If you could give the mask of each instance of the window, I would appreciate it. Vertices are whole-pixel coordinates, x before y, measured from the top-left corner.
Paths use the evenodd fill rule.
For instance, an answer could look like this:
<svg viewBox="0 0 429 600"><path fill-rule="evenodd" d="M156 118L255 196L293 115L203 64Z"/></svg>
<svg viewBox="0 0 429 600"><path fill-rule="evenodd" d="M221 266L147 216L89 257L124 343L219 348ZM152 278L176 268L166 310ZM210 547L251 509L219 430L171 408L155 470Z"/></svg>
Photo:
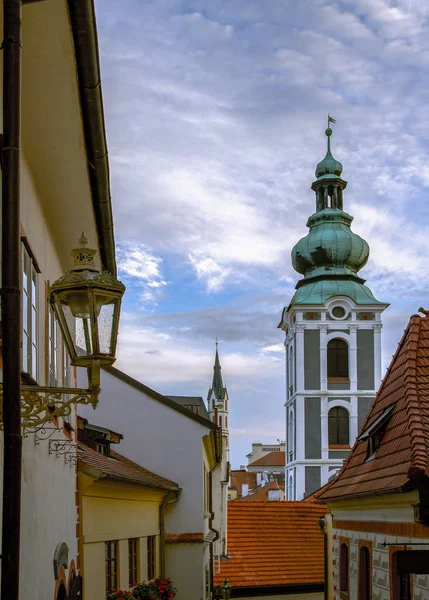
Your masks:
<svg viewBox="0 0 429 600"><path fill-rule="evenodd" d="M358 594L359 600L371 600L371 556L370 549L367 545L362 545L359 550L359 590Z"/></svg>
<svg viewBox="0 0 429 600"><path fill-rule="evenodd" d="M289 391L290 395L292 395L294 391L294 357L293 348L291 347L289 351L289 378L288 376L289 382Z"/></svg>
<svg viewBox="0 0 429 600"><path fill-rule="evenodd" d="M329 410L328 417L328 440L329 446L334 446L338 445L345 446L349 446L350 441L349 436L349 413L344 407L334 407Z"/></svg>
<svg viewBox="0 0 429 600"><path fill-rule="evenodd" d="M386 431L386 429L394 411L395 405L391 405L384 410L372 423L372 424L363 431L357 439L360 441L368 438L367 452L367 456L366 460L370 460L374 458L380 446Z"/></svg>
<svg viewBox="0 0 429 600"><path fill-rule="evenodd" d="M219 425L222 429L222 417L220 414L219 419Z"/></svg>
<svg viewBox="0 0 429 600"><path fill-rule="evenodd" d="M295 433L295 429L294 412L292 408L289 412L288 425L288 437L287 441L288 449L288 462L294 461L294 453L295 439L294 441Z"/></svg>
<svg viewBox="0 0 429 600"><path fill-rule="evenodd" d="M48 369L49 377L48 376L49 385L54 387L58 385L58 326L56 321L54 312L50 306L48 312L48 349L49 365Z"/></svg>
<svg viewBox="0 0 429 600"><path fill-rule="evenodd" d="M154 579L155 575L155 552L156 536L148 536L147 541L147 573L148 580Z"/></svg>
<svg viewBox="0 0 429 600"><path fill-rule="evenodd" d="M229 417L225 416L225 428L228 429L228 418Z"/></svg>
<svg viewBox="0 0 429 600"><path fill-rule="evenodd" d="M23 242L22 247L22 286L23 290L22 295L22 370L27 373L35 380L37 380L37 361L38 347L37 324L37 273L36 268L27 248Z"/></svg>
<svg viewBox="0 0 429 600"><path fill-rule="evenodd" d="M110 593L116 591L118 588L118 541L109 541L105 543L105 567L106 589L106 593Z"/></svg>
<svg viewBox="0 0 429 600"><path fill-rule="evenodd" d="M327 347L327 373L328 379L333 378L349 378L348 351L348 344L342 339L336 338L329 341Z"/></svg>
<svg viewBox="0 0 429 600"><path fill-rule="evenodd" d="M332 310L332 314L335 318L340 319L341 319L345 316L346 312L344 308L341 306L335 306Z"/></svg>
<svg viewBox="0 0 429 600"><path fill-rule="evenodd" d="M411 600L412 597L411 592L411 582L409 574L397 574L397 555L396 551L391 553L391 600Z"/></svg>
<svg viewBox="0 0 429 600"><path fill-rule="evenodd" d="M348 543L344 542L340 542L340 591L348 595L349 587L349 552Z"/></svg>
<svg viewBox="0 0 429 600"><path fill-rule="evenodd" d="M133 538L128 540L129 564L129 587L133 587L137 585L138 581L138 538Z"/></svg>
<svg viewBox="0 0 429 600"><path fill-rule="evenodd" d="M110 448L109 444L103 443L97 443L96 446L96 451L105 456L110 456Z"/></svg>

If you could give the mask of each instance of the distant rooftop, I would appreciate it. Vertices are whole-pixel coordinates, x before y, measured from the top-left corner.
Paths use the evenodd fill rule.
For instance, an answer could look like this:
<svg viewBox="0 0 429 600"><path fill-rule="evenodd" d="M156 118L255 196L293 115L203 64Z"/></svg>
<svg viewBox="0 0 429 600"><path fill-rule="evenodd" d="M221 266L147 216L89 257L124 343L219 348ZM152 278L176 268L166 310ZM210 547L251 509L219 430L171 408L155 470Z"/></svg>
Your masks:
<svg viewBox="0 0 429 600"><path fill-rule="evenodd" d="M210 421L210 418L206 407L202 397L188 396L170 396L165 396L170 399L198 415Z"/></svg>

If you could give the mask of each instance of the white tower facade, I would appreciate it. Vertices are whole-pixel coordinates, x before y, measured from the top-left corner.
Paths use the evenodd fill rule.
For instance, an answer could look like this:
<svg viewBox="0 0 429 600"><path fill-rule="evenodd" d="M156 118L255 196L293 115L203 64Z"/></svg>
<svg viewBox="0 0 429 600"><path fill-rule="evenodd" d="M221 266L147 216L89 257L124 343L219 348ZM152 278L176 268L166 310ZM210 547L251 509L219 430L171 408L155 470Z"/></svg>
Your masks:
<svg viewBox="0 0 429 600"><path fill-rule="evenodd" d="M369 245L350 230L353 217L343 211L343 192L347 184L341 177L342 165L334 159L330 151L330 137L332 130L327 128L328 150L326 158L317 165L316 178L311 188L316 192L316 211L308 220L309 234L292 249L293 267L305 276L296 285L297 290L288 307L284 309L279 327L285 331L286 364L286 461L285 474L286 496L287 500L301 500L325 484L338 473L358 434L381 381L381 315L388 305L378 301L357 273L366 264L369 254Z"/></svg>

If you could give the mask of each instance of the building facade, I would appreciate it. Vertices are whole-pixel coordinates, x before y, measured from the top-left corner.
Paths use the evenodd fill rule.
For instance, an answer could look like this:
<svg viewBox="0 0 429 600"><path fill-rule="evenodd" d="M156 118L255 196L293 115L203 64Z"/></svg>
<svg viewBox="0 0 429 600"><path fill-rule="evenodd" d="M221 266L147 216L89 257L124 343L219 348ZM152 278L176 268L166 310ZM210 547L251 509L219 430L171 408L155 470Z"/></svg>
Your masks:
<svg viewBox="0 0 429 600"><path fill-rule="evenodd" d="M213 544L218 539L219 531L215 524L216 498L221 495L216 483L217 473L221 463L222 440L221 431L213 422L190 409L148 387L114 367L102 369L101 379L102 393L97 410L97 422L100 426L121 431L125 438L121 441L122 452L126 457L165 478L178 482L181 490L179 499L169 499L165 506L165 575L171 578L178 590L176 598L182 600L189 598L208 600L211 594L213 571ZM83 417L91 419L93 413L91 408L83 406L78 410Z"/></svg>
<svg viewBox="0 0 429 600"><path fill-rule="evenodd" d="M102 266L111 272L116 270L107 158L97 47L96 21L92 2L85 2L84 14L78 14L82 3L73 10L66 0L54 2L25 3L22 8L23 29L22 34L22 116L20 170L21 283L22 287L22 343L21 382L27 385L75 387L76 369L71 367L67 351L48 301L48 286L72 267L70 253L84 230L92 248L98 248ZM75 407L68 417L55 419L45 426L27 428L23 422L21 537L20 552L20 600L43 598L58 600L77 597L75 584L79 577L79 562L76 493L76 460ZM89 105L80 92L87 84L90 77L92 94ZM0 432L1 467L3 463L3 433ZM70 449L67 453L58 451L60 446ZM101 221L111 223L104 230ZM3 2L1 2L0 21L3 16ZM97 164L97 169L90 169L89 164Z"/></svg>
<svg viewBox="0 0 429 600"><path fill-rule="evenodd" d="M316 211L308 220L309 233L295 245L292 251L292 260L295 270L304 276L296 285L296 292L289 305L284 309L279 327L285 331L286 365L286 460L285 475L288 500L299 500L311 493L337 474L357 436L381 380L381 316L387 305L377 300L358 273L368 260L369 247L366 241L351 231L350 227L353 217L343 210L343 196L347 183L342 177L342 164L331 155L330 142L332 131L329 127L326 131L328 148L325 158L316 166L316 179L311 186L316 196Z"/></svg>
<svg viewBox="0 0 429 600"><path fill-rule="evenodd" d="M417 315L412 316L354 446L339 475L318 494L318 500L328 505L332 520L332 538L328 544L332 549L328 567L332 577L331 597L335 600L346 598L350 600L426 600L429 596L429 424L428 420L429 386L429 324L428 311L423 316Z"/></svg>

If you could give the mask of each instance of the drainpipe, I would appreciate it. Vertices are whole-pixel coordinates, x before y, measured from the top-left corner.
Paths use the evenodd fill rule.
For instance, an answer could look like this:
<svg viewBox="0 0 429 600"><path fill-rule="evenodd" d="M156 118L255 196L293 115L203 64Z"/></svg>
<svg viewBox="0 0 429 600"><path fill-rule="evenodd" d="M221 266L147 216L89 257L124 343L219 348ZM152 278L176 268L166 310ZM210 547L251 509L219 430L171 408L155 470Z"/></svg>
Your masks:
<svg viewBox="0 0 429 600"><path fill-rule="evenodd" d="M179 499L180 491L178 490L170 490L164 497L159 507L159 517L160 539L160 565L161 577L165 578L166 574L165 569L165 505L171 504L175 502Z"/></svg>
<svg viewBox="0 0 429 600"><path fill-rule="evenodd" d="M328 539L327 522L325 517L321 517L318 522L320 529L323 534L324 538L324 600L329 600L329 587L328 574L329 570L328 563Z"/></svg>
<svg viewBox="0 0 429 600"><path fill-rule="evenodd" d="M209 530L215 534L215 536L211 542L209 551L210 561L210 588L213 594L214 590L214 556L213 545L220 537L219 531L212 527L214 517L212 495L212 491L213 487L212 482L212 469L209 472L209 510L210 514L209 521Z"/></svg>
<svg viewBox="0 0 429 600"><path fill-rule="evenodd" d="M3 339L3 418L4 440L2 531L1 597L10 600L18 600L19 594L20 520L21 510L21 470L22 448L20 404L21 354L20 344L21 328L20 251L20 164L21 76L22 49L21 34L21 0L4 0L3 9L4 26L3 31L3 126L2 171L2 284L1 294Z"/></svg>

